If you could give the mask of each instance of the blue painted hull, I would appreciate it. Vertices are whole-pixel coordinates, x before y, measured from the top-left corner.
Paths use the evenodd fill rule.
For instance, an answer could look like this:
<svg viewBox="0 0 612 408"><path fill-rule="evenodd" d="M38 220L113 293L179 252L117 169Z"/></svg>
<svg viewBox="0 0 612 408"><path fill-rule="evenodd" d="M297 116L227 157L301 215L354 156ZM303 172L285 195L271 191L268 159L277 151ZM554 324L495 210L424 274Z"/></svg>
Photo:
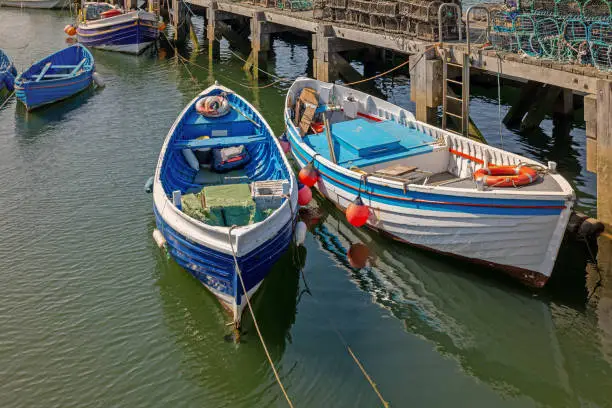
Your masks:
<svg viewBox="0 0 612 408"><path fill-rule="evenodd" d="M192 101L179 117L167 137L160 157L153 188L154 206L157 228L164 237L168 252L177 263L184 268L210 290L233 315L235 324L239 325L246 298L251 297L290 244L297 212L297 182L281 149L269 126L257 111L243 99L226 88L213 86ZM174 205L170 199L175 191L179 191L183 194L199 191L208 184L196 184L196 176L199 171L187 164L180 144L194 140L199 134L226 133L217 137L249 135L255 133L255 126L260 136L257 142L247 146L251 159L243 170L249 182L262 181L286 181L290 184L288 196L283 196L280 206L260 222L240 226L232 231L228 226L210 226L191 218ZM195 111L196 101L204 95L219 95L223 91L230 104L245 115L248 119L234 111L219 118L205 119ZM247 292L241 284L234 259L233 251ZM228 246L231 238L233 250Z"/></svg>
<svg viewBox="0 0 612 408"><path fill-rule="evenodd" d="M139 18L135 18L132 20L124 21L126 20L119 21L115 24L101 26L96 28L81 26L77 27L77 36L79 43L89 47L105 49L129 53L138 54L159 38L159 31L157 25L152 21Z"/></svg>
<svg viewBox="0 0 612 408"><path fill-rule="evenodd" d="M36 63L18 77L15 82L16 97L30 110L68 98L88 88L93 82L92 76L94 71L94 61L92 56L86 48L78 44L60 51ZM70 65L77 66L83 59L85 62L77 73L60 78L45 80L37 80L38 75L42 72L47 64L66 66Z"/></svg>
<svg viewBox="0 0 612 408"><path fill-rule="evenodd" d="M6 89L10 92L14 91L14 81L17 76L17 72L12 62L8 56L0 49L0 91Z"/></svg>

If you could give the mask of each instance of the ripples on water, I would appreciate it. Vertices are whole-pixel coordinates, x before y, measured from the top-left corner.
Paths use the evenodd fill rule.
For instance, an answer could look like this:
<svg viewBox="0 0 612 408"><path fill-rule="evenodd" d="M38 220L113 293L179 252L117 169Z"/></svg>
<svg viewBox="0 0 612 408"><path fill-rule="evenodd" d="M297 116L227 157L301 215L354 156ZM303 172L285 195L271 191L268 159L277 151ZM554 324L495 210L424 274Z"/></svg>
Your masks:
<svg viewBox="0 0 612 408"><path fill-rule="evenodd" d="M13 101L0 111L0 258L0 406L204 406L217 407L285 406L249 318L241 345L225 342L227 316L202 286L157 250L150 237L154 226L151 198L141 188L153 171L164 135L184 105L215 78L249 84L225 40L213 76L203 68L190 68L197 83L171 58L171 50L136 57L94 51L98 71L106 81L106 89L89 91L60 104L30 113ZM605 309L584 306L584 299L567 303L552 292L533 293L505 279L493 278L488 270L453 262L391 242L364 231L349 228L340 213L321 201L322 218L312 226L305 248L289 253L276 265L255 300L256 312L273 357L296 407L343 406L377 406L378 401L336 333L346 338L392 406L612 406L612 333L607 329ZM552 137L551 121L545 121L541 130L524 136L504 129L504 147L540 160L554 159L578 189L582 207L593 211L594 177L584 171L584 128L577 123L569 134ZM65 45L62 29L70 19L65 13L0 9L0 47L14 57L19 69ZM308 42L293 37L289 43L275 36L270 70L289 78L307 73ZM282 131L282 111L285 83L257 91L230 84L259 108L277 132ZM471 105L478 125L498 146L496 90L477 89ZM377 80L376 88L394 102L410 108L408 77L404 74ZM358 270L350 267L345 253L353 243L365 242L372 252L368 267ZM516 94L505 88L502 100L504 113ZM581 274L584 263L574 261L562 267ZM206 54L193 59L205 68L209 66ZM196 32L202 33L201 21L196 19ZM303 279L298 269L304 261Z"/></svg>

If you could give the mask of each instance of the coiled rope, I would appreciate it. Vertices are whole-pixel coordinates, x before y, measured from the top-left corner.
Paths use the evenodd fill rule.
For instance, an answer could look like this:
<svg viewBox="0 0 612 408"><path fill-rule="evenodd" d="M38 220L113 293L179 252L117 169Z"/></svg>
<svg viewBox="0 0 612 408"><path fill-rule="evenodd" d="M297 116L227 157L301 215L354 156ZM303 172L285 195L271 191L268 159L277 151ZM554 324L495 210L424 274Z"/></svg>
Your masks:
<svg viewBox="0 0 612 408"><path fill-rule="evenodd" d="M292 408L294 408L293 404L287 393L285 388L276 369L267 347L264 340L255 316L242 275L237 259L232 240L231 231L238 226L234 225L229 228L228 235L228 239L231 249L235 266L235 271L238 275L246 300L253 322L260 340L265 352L266 356L275 376L277 382L288 404Z"/></svg>

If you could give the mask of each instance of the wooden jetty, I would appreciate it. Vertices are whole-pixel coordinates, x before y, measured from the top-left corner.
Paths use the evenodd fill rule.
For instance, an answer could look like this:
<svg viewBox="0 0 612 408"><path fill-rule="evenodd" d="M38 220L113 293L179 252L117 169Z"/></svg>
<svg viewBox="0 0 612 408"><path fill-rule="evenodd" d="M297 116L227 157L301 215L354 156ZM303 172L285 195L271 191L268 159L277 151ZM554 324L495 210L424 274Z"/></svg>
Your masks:
<svg viewBox="0 0 612 408"><path fill-rule="evenodd" d="M552 61L490 50L469 39L428 41L401 34L394 34L317 18L314 11L293 11L276 8L276 2L263 0L259 3L238 2L225 0L173 0L169 18L181 36L182 23L192 13L204 17L210 58L219 58L219 39L224 38L237 47L250 53L244 68L257 78L265 67L270 49L270 36L275 33L290 32L311 38L310 54L314 78L330 82L340 77L349 83L362 77L341 54L348 51L364 50L374 59L380 59L381 53L390 51L410 59L411 98L416 104L416 118L436 125L438 108L443 107L443 128L447 118L456 120L460 131L469 132L469 79L478 76L492 76L522 83L520 101L510 110L503 122L508 124L519 123L522 128L537 127L547 114L552 112L572 115L574 96L584 97L584 118L586 122L587 170L597 174L598 218L608 226L612 226L612 111L612 72L603 72L593 67ZM465 31L466 19L465 14L458 27L461 33L472 33L482 21L471 21L472 28ZM461 95L453 95L450 81L464 87ZM454 114L449 110L453 104L464 107Z"/></svg>

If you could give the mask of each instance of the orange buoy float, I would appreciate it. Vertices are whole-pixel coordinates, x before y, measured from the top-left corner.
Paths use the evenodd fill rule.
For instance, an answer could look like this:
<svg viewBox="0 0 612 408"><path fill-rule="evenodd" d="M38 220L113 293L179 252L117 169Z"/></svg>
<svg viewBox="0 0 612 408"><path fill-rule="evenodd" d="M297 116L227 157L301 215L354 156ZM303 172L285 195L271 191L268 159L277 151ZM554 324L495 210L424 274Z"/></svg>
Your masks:
<svg viewBox="0 0 612 408"><path fill-rule="evenodd" d="M68 35L72 37L72 36L76 35L77 31L75 27L73 26L71 26L66 33Z"/></svg>
<svg viewBox="0 0 612 408"><path fill-rule="evenodd" d="M474 174L474 180L482 180L487 186L498 187L516 187L530 184L538 179L538 172L530 167L520 165L514 166L494 166L492 165L487 168L478 169Z"/></svg>
<svg viewBox="0 0 612 408"><path fill-rule="evenodd" d="M162 21L160 22L159 22L158 26L158 30L160 31L164 31L166 28L166 24Z"/></svg>
<svg viewBox="0 0 612 408"><path fill-rule="evenodd" d="M122 14L121 10L117 9L111 9L100 14L100 15L103 19L106 18L113 17Z"/></svg>
<svg viewBox="0 0 612 408"><path fill-rule="evenodd" d="M311 162L299 171L298 177L299 181L303 184L309 187L314 186L317 182L319 177L319 173L314 167L313 162Z"/></svg>
<svg viewBox="0 0 612 408"><path fill-rule="evenodd" d="M65 26L64 31L67 35L68 32L68 29L73 26L69 24Z"/></svg>
<svg viewBox="0 0 612 408"><path fill-rule="evenodd" d="M360 196L356 196L358 197L347 207L346 214L347 221L352 225L358 227L365 225L369 217L370 213L369 209L363 202Z"/></svg>
<svg viewBox="0 0 612 408"><path fill-rule="evenodd" d="M369 256L369 248L365 244L361 243L353 243L349 249L347 255L348 261L351 266L358 269L362 269L366 266Z"/></svg>
<svg viewBox="0 0 612 408"><path fill-rule="evenodd" d="M309 186L299 184L298 187L298 204L302 206L308 204L312 199L312 192Z"/></svg>

